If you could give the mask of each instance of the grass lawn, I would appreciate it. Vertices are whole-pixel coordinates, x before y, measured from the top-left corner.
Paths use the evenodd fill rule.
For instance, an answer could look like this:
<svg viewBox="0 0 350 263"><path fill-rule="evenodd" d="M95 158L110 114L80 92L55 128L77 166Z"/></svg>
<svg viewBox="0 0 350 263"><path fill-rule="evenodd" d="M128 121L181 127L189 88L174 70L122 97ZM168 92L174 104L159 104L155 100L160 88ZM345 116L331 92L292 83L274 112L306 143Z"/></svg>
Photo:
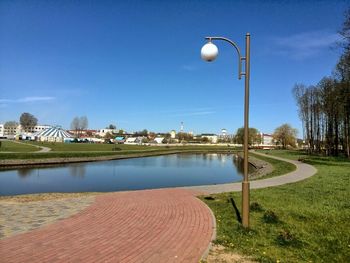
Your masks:
<svg viewBox="0 0 350 263"><path fill-rule="evenodd" d="M39 146L44 146L49 148L53 151L58 151L63 152L61 151L69 152L90 151L113 151L116 147L122 150L141 150L146 148L149 149L155 149L160 148L155 146L151 147L147 146L131 145L126 145L122 144L118 145L110 144L78 143L64 143L44 142L26 142L27 144L31 144Z"/></svg>
<svg viewBox="0 0 350 263"><path fill-rule="evenodd" d="M318 173L312 177L304 181L283 186L256 190L251 190L251 204L255 203L251 210L251 230L244 230L236 220L233 209L228 200L231 196L239 205L241 202L241 193L233 193L213 195L214 200L203 199L213 211L217 220L217 243L223 245L229 250L252 257L259 262L349 262L350 252L350 161L340 158L310 157L300 152L288 151L269 151L269 154L281 156L293 159L304 158L306 162L312 164L318 169Z"/></svg>
<svg viewBox="0 0 350 263"><path fill-rule="evenodd" d="M0 153L3 152L32 152L39 151L40 149L31 145L29 145L17 143L10 141L1 141Z"/></svg>
<svg viewBox="0 0 350 263"><path fill-rule="evenodd" d="M0 160L11 159L35 159L54 158L87 157L93 157L104 156L119 155L141 154L141 155L146 153L155 155L167 153L188 152L232 152L237 150L237 148L224 146L198 146L194 145L188 146L154 146L132 145L93 144L73 144L55 143L27 142L28 146L33 144L36 145L50 147L52 151L45 153L33 153L21 152L2 154L0 153Z"/></svg>
<svg viewBox="0 0 350 263"><path fill-rule="evenodd" d="M254 156L256 158L267 162L271 164L274 168L274 170L266 175L263 176L264 179L272 177L286 174L295 170L296 170L296 166L290 163L278 160L272 159L273 158L264 157L260 155L256 155L253 153L249 153L250 156ZM260 179L262 178L257 178Z"/></svg>

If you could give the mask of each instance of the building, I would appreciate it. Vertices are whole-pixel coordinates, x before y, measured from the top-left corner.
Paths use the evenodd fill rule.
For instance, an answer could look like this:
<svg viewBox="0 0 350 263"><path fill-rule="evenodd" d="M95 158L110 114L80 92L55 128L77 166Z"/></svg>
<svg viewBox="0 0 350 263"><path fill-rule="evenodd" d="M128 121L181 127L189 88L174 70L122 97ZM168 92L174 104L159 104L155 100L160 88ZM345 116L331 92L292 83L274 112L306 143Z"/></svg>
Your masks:
<svg viewBox="0 0 350 263"><path fill-rule="evenodd" d="M72 138L71 134L59 127L50 127L52 128L48 128L42 131L40 131L34 134L33 135L34 139L39 141L56 142L63 142L66 140L71 140Z"/></svg>
<svg viewBox="0 0 350 263"><path fill-rule="evenodd" d="M2 124L0 124L0 137L4 137L4 125Z"/></svg>
<svg viewBox="0 0 350 263"><path fill-rule="evenodd" d="M107 128L103 129L97 130L99 131L95 134L100 136L102 137L106 137L104 136L108 133L113 134L117 134L118 132L118 130L116 129L112 129Z"/></svg>
<svg viewBox="0 0 350 263"><path fill-rule="evenodd" d="M51 125L37 125L30 127L23 127L20 125L18 126L19 132L20 133L25 133L30 135L34 133L39 132L52 127Z"/></svg>
<svg viewBox="0 0 350 263"><path fill-rule="evenodd" d="M218 140L219 138L221 142L227 142L225 143L232 142L234 138L234 135L232 134L228 134L227 130L224 127L221 131L221 133L222 134L218 135Z"/></svg>
<svg viewBox="0 0 350 263"><path fill-rule="evenodd" d="M124 144L137 145L143 144L142 143L142 141L146 139L146 137L140 136L138 137L130 137L125 140Z"/></svg>
<svg viewBox="0 0 350 263"><path fill-rule="evenodd" d="M153 141L158 144L159 144L163 143L164 139L164 137L156 137L156 139L155 137Z"/></svg>
<svg viewBox="0 0 350 263"><path fill-rule="evenodd" d="M274 140L272 135L270 134L261 133L260 136L261 134L261 145L260 143L259 147L266 148L274 148L275 146Z"/></svg>
<svg viewBox="0 0 350 263"><path fill-rule="evenodd" d="M86 138L95 136L98 132L97 130L68 130L68 132L76 137L82 137Z"/></svg>
<svg viewBox="0 0 350 263"><path fill-rule="evenodd" d="M202 133L201 138L206 138L212 143L217 143L218 139L218 136L215 134L203 134Z"/></svg>
<svg viewBox="0 0 350 263"><path fill-rule="evenodd" d="M174 130L173 129L170 133L171 139L175 139L176 137L176 131Z"/></svg>

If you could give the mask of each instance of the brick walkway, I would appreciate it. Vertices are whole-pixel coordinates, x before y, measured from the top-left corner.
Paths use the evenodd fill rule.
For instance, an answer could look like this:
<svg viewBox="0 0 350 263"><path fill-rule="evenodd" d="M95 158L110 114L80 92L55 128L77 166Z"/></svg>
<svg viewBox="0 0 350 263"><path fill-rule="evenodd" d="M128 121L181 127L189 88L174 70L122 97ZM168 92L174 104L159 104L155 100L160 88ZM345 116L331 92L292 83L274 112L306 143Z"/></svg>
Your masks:
<svg viewBox="0 0 350 263"><path fill-rule="evenodd" d="M199 200L195 196L196 192L182 189L165 189L161 190L149 190L108 194L97 196L95 202L85 210L71 217L29 232L4 239L0 241L0 262L51 262L160 262L198 262L210 243L213 232L213 220L210 210Z"/></svg>

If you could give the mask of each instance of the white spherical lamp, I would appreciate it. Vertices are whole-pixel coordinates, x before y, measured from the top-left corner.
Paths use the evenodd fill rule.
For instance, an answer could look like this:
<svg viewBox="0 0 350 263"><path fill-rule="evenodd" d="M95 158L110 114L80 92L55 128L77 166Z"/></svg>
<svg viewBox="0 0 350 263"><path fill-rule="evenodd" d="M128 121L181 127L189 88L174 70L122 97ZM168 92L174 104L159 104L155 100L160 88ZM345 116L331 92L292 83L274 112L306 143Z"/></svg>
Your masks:
<svg viewBox="0 0 350 263"><path fill-rule="evenodd" d="M212 43L213 42L208 42L202 47L201 52L201 56L203 60L210 62L216 59L216 58L218 54L218 50L217 46Z"/></svg>

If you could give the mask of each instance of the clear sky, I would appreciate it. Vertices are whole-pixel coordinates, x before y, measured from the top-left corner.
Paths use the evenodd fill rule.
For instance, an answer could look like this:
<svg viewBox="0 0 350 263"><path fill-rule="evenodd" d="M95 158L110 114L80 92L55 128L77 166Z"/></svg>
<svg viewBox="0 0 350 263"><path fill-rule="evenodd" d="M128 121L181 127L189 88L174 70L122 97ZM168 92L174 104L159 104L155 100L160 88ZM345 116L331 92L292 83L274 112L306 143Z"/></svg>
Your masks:
<svg viewBox="0 0 350 263"><path fill-rule="evenodd" d="M283 123L288 123L302 131L291 89L295 83L315 84L324 76L330 75L338 59L340 52L335 43L339 38L337 31L341 28L344 10L350 6L349 1L139 1L12 1L1 0L0 5L0 123L11 120L18 120L21 112L30 112L38 118L40 124L57 124L69 129L73 117L87 115L90 129L104 128L111 123L130 132L146 128L152 131L162 131L179 130L182 120L186 131L219 133L223 127L231 133L243 125L244 80L237 79L237 55L234 49L225 42L216 42L219 49L219 56L215 62L207 63L200 59L200 49L205 42L204 37L210 35L225 36L235 41L244 53L245 32L251 32L251 75L250 126L268 134Z"/></svg>

